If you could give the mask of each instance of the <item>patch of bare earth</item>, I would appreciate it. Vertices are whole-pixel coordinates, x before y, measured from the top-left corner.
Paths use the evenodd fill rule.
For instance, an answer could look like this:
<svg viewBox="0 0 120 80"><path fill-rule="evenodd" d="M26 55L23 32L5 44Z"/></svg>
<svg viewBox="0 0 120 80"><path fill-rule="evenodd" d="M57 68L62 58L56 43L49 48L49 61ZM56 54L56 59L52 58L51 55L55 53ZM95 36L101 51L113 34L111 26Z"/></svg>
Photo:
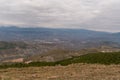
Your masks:
<svg viewBox="0 0 120 80"><path fill-rule="evenodd" d="M0 80L120 80L120 65L106 65L90 64L70 64L72 65L65 66L43 67L37 67L21 68L14 68L4 69L0 69Z"/></svg>

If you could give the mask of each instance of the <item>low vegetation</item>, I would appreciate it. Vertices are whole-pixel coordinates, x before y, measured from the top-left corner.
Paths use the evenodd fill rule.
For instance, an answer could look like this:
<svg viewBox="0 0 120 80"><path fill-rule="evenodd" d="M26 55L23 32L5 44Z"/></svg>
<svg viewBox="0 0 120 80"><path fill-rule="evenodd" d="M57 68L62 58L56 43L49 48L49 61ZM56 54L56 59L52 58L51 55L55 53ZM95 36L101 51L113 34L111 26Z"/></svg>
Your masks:
<svg viewBox="0 0 120 80"><path fill-rule="evenodd" d="M117 53L96 53L88 54L77 57L76 57L69 59L57 62L59 63L57 64L66 65L74 63L85 63L98 64L107 64L105 65L114 64L120 64L120 52L115 52Z"/></svg>
<svg viewBox="0 0 120 80"><path fill-rule="evenodd" d="M120 65L108 65L92 64L83 64L79 63L77 64L73 64L66 66L59 66L61 65L56 66L52 66L38 67L32 67L16 68L0 69L0 80L120 80Z"/></svg>
<svg viewBox="0 0 120 80"><path fill-rule="evenodd" d="M74 57L69 59L64 60L55 62L32 62L28 64L23 63L19 63L9 64L10 65L7 64L1 65L0 68L10 68L8 67L13 68L30 67L34 67L47 66L51 66L60 65L65 66L70 64L79 63L84 63L99 64L103 64L107 65L112 64L120 64L120 52L115 52L111 53L96 53L86 54L78 57Z"/></svg>

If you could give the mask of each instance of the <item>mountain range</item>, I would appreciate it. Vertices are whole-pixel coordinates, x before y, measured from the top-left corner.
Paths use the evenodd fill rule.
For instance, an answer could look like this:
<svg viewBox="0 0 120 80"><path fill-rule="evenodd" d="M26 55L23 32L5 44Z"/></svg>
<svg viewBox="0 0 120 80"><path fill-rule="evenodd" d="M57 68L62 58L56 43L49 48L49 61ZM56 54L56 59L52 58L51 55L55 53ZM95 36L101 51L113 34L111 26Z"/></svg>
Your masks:
<svg viewBox="0 0 120 80"><path fill-rule="evenodd" d="M118 43L119 45L120 41L120 33L112 33L104 32L96 31L81 29L58 29L42 28L26 28L10 27L0 27L0 41L44 41L59 42L61 41L66 42L71 42L75 43L76 42L81 43L85 43L89 42L91 43L95 42L99 43L97 42L110 43Z"/></svg>
<svg viewBox="0 0 120 80"><path fill-rule="evenodd" d="M94 52L103 51L108 52L119 51L120 47L120 33L112 33L96 31L81 29L60 29L42 28L28 28L10 27L0 27L0 61L7 62L10 60L17 61L24 59L27 60L31 60L52 61L61 60L72 57L73 56L80 56L78 55Z"/></svg>

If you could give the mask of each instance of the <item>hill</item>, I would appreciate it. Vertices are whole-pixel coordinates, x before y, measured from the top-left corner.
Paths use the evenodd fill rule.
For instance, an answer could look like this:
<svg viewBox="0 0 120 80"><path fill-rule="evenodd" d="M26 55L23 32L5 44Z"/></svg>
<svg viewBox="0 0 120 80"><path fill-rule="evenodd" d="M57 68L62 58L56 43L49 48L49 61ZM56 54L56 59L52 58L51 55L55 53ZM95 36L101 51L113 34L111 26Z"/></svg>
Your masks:
<svg viewBox="0 0 120 80"><path fill-rule="evenodd" d="M99 47L105 45L105 46L118 47L120 46L120 41L119 43L120 38L119 33L111 33L95 31L82 29L58 29L42 28L26 28L10 27L0 27L0 41L17 41L36 42L41 43L39 42L48 43L58 43L62 45L66 48L68 48L72 49L72 48L76 49L80 49L92 47Z"/></svg>
<svg viewBox="0 0 120 80"><path fill-rule="evenodd" d="M44 62L46 61L42 62L37 62L23 63L15 63L7 64L9 63L5 64L0 65L0 68L16 68L29 67L33 67L48 66L53 66L60 65L64 66L77 63L82 63L97 64L103 64L107 65L114 64L120 64L120 52L115 52L117 53L94 53L82 55L78 57L74 57L72 58L59 61L53 62Z"/></svg>
<svg viewBox="0 0 120 80"><path fill-rule="evenodd" d="M43 67L36 67L22 68L18 68L10 69L12 68L6 69L0 69L0 80L119 80L120 78L119 73L120 75L120 65L108 65L92 64L70 64L72 65L64 66L55 66L47 67L49 66Z"/></svg>
<svg viewBox="0 0 120 80"><path fill-rule="evenodd" d="M120 41L119 43L120 38L119 33L111 33L95 31L82 29L59 29L41 28L27 28L9 27L0 27L0 62L11 62L18 61L18 63L20 59L20 62L27 58L28 58L29 61L31 59L37 61L35 60L50 61L56 61L65 59L70 58L73 56L79 56L84 53L88 53L92 51L94 52L115 52L120 51ZM58 50L58 52L53 52L56 50ZM64 50L66 50L65 53L64 55ZM77 52L74 51L79 51L79 53ZM89 49L93 49L91 50ZM81 54L80 52L81 50ZM94 49L94 51L93 50Z"/></svg>

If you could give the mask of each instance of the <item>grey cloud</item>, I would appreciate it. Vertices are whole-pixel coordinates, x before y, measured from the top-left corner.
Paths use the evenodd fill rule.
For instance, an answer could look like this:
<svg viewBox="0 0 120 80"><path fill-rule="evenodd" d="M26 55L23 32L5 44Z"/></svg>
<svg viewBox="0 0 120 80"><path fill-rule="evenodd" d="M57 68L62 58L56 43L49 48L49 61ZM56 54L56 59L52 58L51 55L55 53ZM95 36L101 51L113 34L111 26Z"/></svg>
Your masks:
<svg viewBox="0 0 120 80"><path fill-rule="evenodd" d="M120 32L120 17L119 13L120 15L120 10L119 5L120 3L117 3L113 5L105 9L104 8L104 12L98 16L90 20L88 23L84 24L84 27L85 25L87 29L92 29L93 28L95 30L109 31L112 32Z"/></svg>
<svg viewBox="0 0 120 80"><path fill-rule="evenodd" d="M110 30L113 28L112 25L117 25L117 26L114 31L117 31L118 29L117 27L119 26L120 17L118 13L119 12L120 12L119 4L120 2L119 0L83 0L0 0L0 4L3 4L1 5L0 6L0 25L13 25L23 27L27 26L28 27L40 27L59 28L82 28L98 30L112 31ZM117 4L119 6L113 6ZM112 13L108 15L107 13ZM106 29L105 29L105 27L108 27ZM118 8L117 9L117 10L114 9ZM116 17L113 16L116 15ZM110 29L106 30L107 29L108 28ZM107 16L107 20L106 18ZM115 20L116 18L117 20ZM119 21L117 21L118 19ZM106 24L107 26L105 26Z"/></svg>

